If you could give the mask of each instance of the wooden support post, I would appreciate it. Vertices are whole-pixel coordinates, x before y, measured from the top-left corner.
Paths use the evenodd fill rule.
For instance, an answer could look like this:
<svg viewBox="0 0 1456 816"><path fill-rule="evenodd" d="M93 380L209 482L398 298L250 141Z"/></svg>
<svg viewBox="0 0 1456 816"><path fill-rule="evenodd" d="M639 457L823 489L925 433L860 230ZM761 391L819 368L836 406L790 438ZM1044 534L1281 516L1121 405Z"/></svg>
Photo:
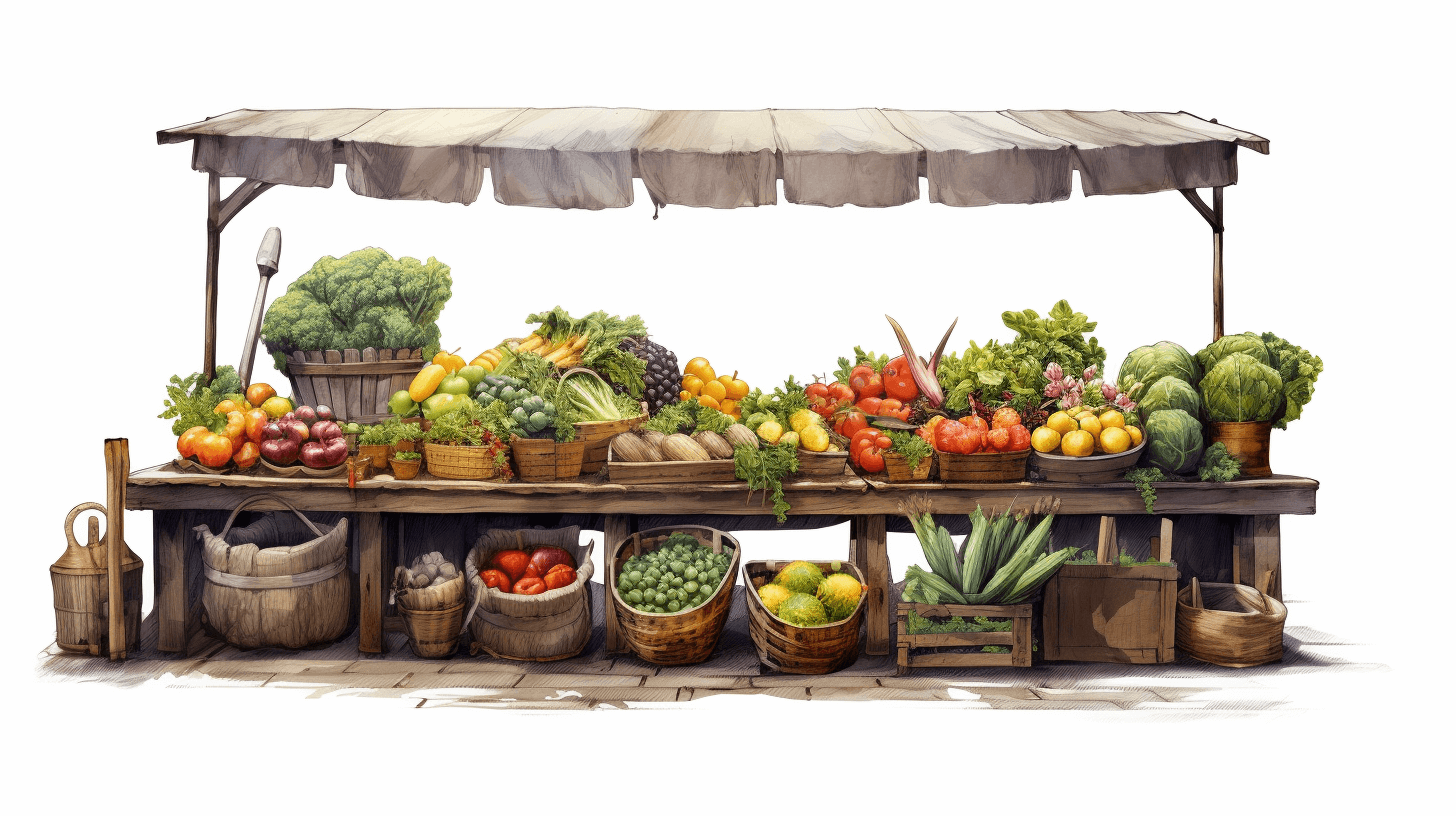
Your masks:
<svg viewBox="0 0 1456 816"><path fill-rule="evenodd" d="M385 651L383 632L383 619L386 600L384 575L385 523L381 513L360 513L355 515L356 532L359 551L359 601L358 648L361 653L379 654Z"/></svg>
<svg viewBox="0 0 1456 816"><path fill-rule="evenodd" d="M1159 520L1160 535L1152 537L1150 543L1150 556L1152 560L1163 562L1172 562L1173 530L1173 523L1171 519L1164 517Z"/></svg>
<svg viewBox="0 0 1456 816"><path fill-rule="evenodd" d="M1267 591L1269 595L1282 602L1282 577L1280 543L1280 520L1278 515L1252 515L1239 518L1235 532L1236 557L1240 559L1237 571L1239 577L1238 582L1258 588L1261 579L1271 570L1274 574L1273 584Z"/></svg>
<svg viewBox="0 0 1456 816"><path fill-rule="evenodd" d="M124 538L124 517L126 506L126 483L129 472L129 453L128 440L123 437L104 440L104 455L106 467L106 518L108 629L109 656L112 661L126 658L125 604L122 580L122 557L127 548Z"/></svg>
<svg viewBox="0 0 1456 816"><path fill-rule="evenodd" d="M612 590L609 581L607 560L611 558L611 549L632 535L632 517L627 515L606 515L603 524L603 546L601 550L603 561L602 579L604 586L604 598L603 613L605 628L605 649L609 654L622 652L627 649L609 595Z"/></svg>
<svg viewBox="0 0 1456 816"><path fill-rule="evenodd" d="M850 521L850 530L848 560L856 566L862 574L868 576L868 565L865 559L867 548L867 542L865 538L865 533L867 521L867 516L851 516Z"/></svg>
<svg viewBox="0 0 1456 816"><path fill-rule="evenodd" d="M1100 516L1097 554L1097 564L1111 564L1116 563L1119 555L1117 540L1116 520L1114 516Z"/></svg>
<svg viewBox="0 0 1456 816"><path fill-rule="evenodd" d="M1224 229L1223 206L1223 187L1214 187L1212 193L1215 225L1213 231L1213 315L1214 319L1213 338L1216 341L1224 335L1224 316L1223 245Z"/></svg>
<svg viewBox="0 0 1456 816"><path fill-rule="evenodd" d="M187 512L174 510L153 510L153 536L155 552L155 563L153 567L155 604L158 627L157 647L159 651L188 656L189 643L195 623L190 606L189 589L192 573L201 573L197 548L193 546L192 520Z"/></svg>
<svg viewBox="0 0 1456 816"><path fill-rule="evenodd" d="M220 176L215 172L209 172L207 194L207 247L205 279L204 336L204 359L202 371L204 382L209 383L213 380L216 369L216 359L218 280L221 227L218 223L220 203Z"/></svg>
<svg viewBox="0 0 1456 816"><path fill-rule="evenodd" d="M890 569L888 561L886 519L885 515L869 515L863 517L858 556L864 560L868 600L867 609L867 632L865 653L871 655L885 655L889 653L889 612L887 602Z"/></svg>

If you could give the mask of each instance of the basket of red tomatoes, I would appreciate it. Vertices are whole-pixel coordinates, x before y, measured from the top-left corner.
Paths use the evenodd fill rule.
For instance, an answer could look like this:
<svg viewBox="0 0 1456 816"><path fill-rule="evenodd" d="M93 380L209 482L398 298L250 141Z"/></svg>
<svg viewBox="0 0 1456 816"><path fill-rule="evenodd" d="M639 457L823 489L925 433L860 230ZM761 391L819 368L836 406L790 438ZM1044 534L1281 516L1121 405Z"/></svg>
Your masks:
<svg viewBox="0 0 1456 816"><path fill-rule="evenodd" d="M1022 423L1021 415L1014 408L1002 407L994 412L990 423L976 413L956 420L942 417L934 417L922 430L930 437L935 448L940 480L948 482L1016 482L1025 479L1031 450L1030 433Z"/></svg>

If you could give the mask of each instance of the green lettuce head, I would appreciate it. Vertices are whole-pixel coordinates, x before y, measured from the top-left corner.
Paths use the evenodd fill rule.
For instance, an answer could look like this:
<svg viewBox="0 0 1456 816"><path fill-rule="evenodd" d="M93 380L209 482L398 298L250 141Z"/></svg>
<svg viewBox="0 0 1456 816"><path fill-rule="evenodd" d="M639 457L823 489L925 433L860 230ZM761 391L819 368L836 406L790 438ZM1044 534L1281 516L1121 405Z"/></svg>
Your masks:
<svg viewBox="0 0 1456 816"><path fill-rule="evenodd" d="M1225 335L1197 353L1196 358L1205 373L1211 370L1218 362L1235 353L1247 354L1262 364L1270 365L1270 358L1266 345L1261 337L1251 332L1246 332L1241 334Z"/></svg>
<svg viewBox="0 0 1456 816"><path fill-rule="evenodd" d="M1135 384L1142 383L1143 387L1139 392L1130 394L1134 400L1141 402L1155 383L1166 377L1173 377L1195 386L1201 375L1201 369L1193 355L1176 343L1161 341L1152 345L1139 347L1130 352L1121 365L1116 383L1119 391L1128 394Z"/></svg>
<svg viewBox="0 0 1456 816"><path fill-rule="evenodd" d="M1213 421L1226 422L1269 421L1279 415L1283 407L1283 381L1279 372L1248 354L1237 352L1224 357L1207 372L1199 387L1208 418Z"/></svg>
<svg viewBox="0 0 1456 816"><path fill-rule="evenodd" d="M1274 426L1284 430L1289 422L1300 418L1304 406L1312 399L1315 381L1323 370L1322 360L1305 350L1267 331L1261 337L1269 353L1271 367L1277 369L1283 382L1284 396L1284 409Z"/></svg>
<svg viewBox="0 0 1456 816"><path fill-rule="evenodd" d="M1194 417L1200 416L1201 403L1198 395L1193 386L1181 379L1171 376L1166 376L1156 381L1151 388L1145 389L1140 399L1136 400L1138 413L1144 421L1154 412L1167 409L1180 409Z"/></svg>
<svg viewBox="0 0 1456 816"><path fill-rule="evenodd" d="M1147 417L1145 433L1148 444L1146 456L1147 464L1170 473L1192 473L1198 466L1204 449L1202 424L1195 417L1181 409L1165 409L1153 412Z"/></svg>

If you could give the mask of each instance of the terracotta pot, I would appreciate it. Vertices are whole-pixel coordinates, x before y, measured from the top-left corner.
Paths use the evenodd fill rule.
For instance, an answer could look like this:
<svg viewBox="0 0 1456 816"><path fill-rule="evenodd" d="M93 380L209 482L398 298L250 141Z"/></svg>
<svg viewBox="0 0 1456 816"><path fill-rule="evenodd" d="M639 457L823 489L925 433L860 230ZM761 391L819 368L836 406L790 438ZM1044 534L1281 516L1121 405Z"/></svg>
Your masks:
<svg viewBox="0 0 1456 816"><path fill-rule="evenodd" d="M418 473L421 463L421 459L405 460L390 458L389 464L396 479L401 480L408 480L414 478Z"/></svg>
<svg viewBox="0 0 1456 816"><path fill-rule="evenodd" d="M358 456L370 460L372 466L377 470L383 470L387 465L391 452L391 445L358 445Z"/></svg>
<svg viewBox="0 0 1456 816"><path fill-rule="evenodd" d="M415 452L417 449L417 444L415 440L401 440L394 442L393 449L395 453L406 452Z"/></svg>
<svg viewBox="0 0 1456 816"><path fill-rule="evenodd" d="M1232 456L1241 463L1241 476L1262 477L1272 476L1269 460L1269 452L1272 421L1257 422L1209 422L1212 443L1222 442Z"/></svg>

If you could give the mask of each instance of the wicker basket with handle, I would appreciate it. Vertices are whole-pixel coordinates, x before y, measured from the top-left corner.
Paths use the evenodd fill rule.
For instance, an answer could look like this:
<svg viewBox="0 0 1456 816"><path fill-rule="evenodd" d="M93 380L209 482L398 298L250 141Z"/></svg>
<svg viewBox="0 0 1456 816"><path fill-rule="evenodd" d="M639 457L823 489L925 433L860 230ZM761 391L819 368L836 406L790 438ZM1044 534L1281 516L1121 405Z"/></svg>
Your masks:
<svg viewBox="0 0 1456 816"><path fill-rule="evenodd" d="M610 596L608 613L616 616L625 645L642 660L660 665L684 665L705 661L713 654L728 616L741 549L736 539L727 533L709 527L685 525L650 529L634 534L613 546L608 556L607 591ZM709 600L694 608L673 613L642 612L632 607L622 598L617 587L622 567L630 557L658 549L669 536L679 532L688 534L717 553L728 550L732 553L728 567L717 590Z"/></svg>
<svg viewBox="0 0 1456 816"><path fill-rule="evenodd" d="M427 473L440 478L466 480L482 480L496 478L500 472L494 454L485 446L443 445L427 442L424 446L424 460Z"/></svg>

